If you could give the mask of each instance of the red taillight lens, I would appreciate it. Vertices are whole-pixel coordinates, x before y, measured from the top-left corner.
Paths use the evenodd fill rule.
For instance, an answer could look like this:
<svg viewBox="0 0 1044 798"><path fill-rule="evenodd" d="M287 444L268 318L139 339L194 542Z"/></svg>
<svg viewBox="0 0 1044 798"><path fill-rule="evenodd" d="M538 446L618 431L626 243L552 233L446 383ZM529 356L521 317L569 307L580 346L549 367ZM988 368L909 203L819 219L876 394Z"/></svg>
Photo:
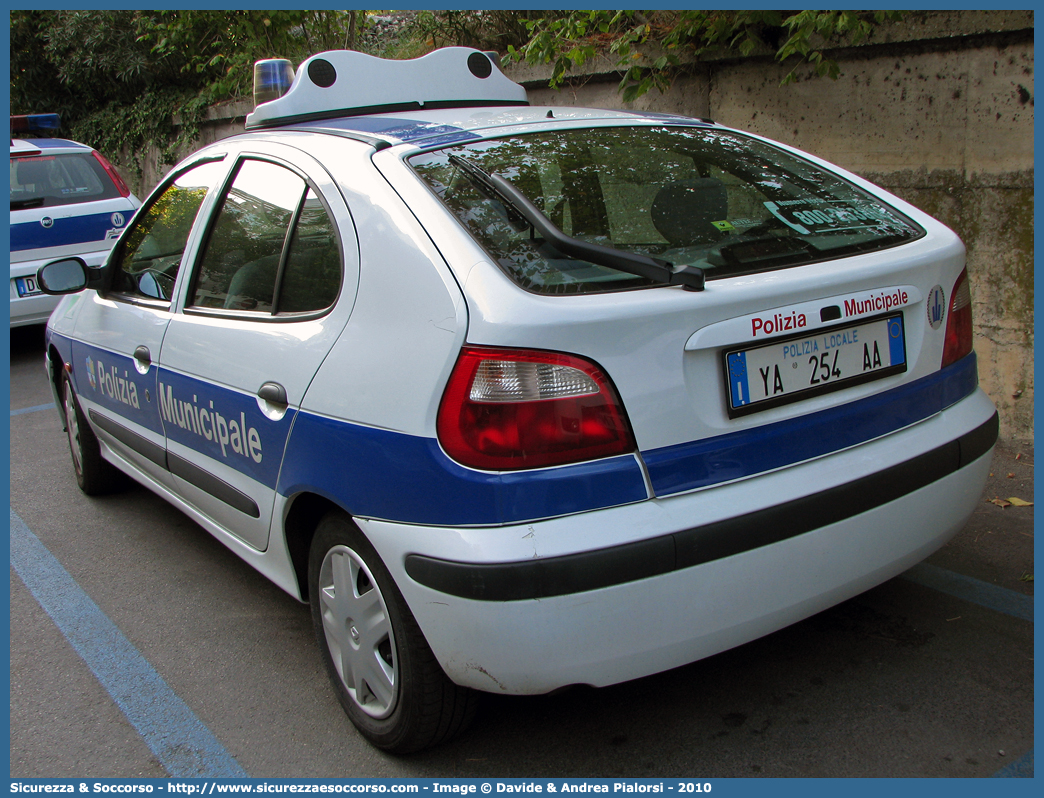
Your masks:
<svg viewBox="0 0 1044 798"><path fill-rule="evenodd" d="M110 177L120 194L125 197L130 195L130 190L128 186L120 176L112 165L102 154L97 151L92 151L92 153L102 166Z"/></svg>
<svg viewBox="0 0 1044 798"><path fill-rule="evenodd" d="M511 470L551 466L627 453L634 450L633 438L620 401L606 376L595 364L574 356L543 351L464 347L449 380L439 411L437 425L439 439L446 452L462 465L487 470Z"/></svg>
<svg viewBox="0 0 1044 798"><path fill-rule="evenodd" d="M966 269L961 272L953 287L946 326L942 368L951 364L972 352L972 338L973 334L970 287Z"/></svg>

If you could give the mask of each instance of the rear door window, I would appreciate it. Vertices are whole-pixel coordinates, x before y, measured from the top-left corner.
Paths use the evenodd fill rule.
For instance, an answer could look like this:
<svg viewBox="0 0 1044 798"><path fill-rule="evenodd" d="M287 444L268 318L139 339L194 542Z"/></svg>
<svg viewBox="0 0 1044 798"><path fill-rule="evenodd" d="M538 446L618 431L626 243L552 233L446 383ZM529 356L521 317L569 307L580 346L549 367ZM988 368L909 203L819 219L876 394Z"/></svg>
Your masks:
<svg viewBox="0 0 1044 798"><path fill-rule="evenodd" d="M337 232L319 196L298 173L269 161L246 159L241 162L212 227L200 263L188 306L195 309L246 312L272 317L318 312L330 307L337 297L341 280L341 260Z"/></svg>

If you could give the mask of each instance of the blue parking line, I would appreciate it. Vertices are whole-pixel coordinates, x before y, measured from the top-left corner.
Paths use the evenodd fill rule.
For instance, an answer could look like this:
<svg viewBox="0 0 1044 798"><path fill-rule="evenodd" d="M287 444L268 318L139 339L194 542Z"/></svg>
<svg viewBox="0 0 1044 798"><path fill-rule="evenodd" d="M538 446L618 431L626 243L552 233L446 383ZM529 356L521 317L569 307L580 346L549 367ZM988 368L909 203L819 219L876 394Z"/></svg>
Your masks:
<svg viewBox="0 0 1044 798"><path fill-rule="evenodd" d="M902 574L902 578L947 594L979 605L991 610L1009 615L1033 623L1033 598L974 578L955 573L927 563L920 563Z"/></svg>
<svg viewBox="0 0 1044 798"><path fill-rule="evenodd" d="M206 727L75 581L43 544L29 529L12 508L10 512L10 551L11 565L33 595L107 691L165 769L174 778L218 777L225 778L246 778L247 774Z"/></svg>
<svg viewBox="0 0 1044 798"><path fill-rule="evenodd" d="M11 417L19 415L41 411L55 408L54 403L50 403L41 405L18 409L12 409L10 412Z"/></svg>
<svg viewBox="0 0 1044 798"><path fill-rule="evenodd" d="M84 661L170 775L176 778L216 777L223 778L247 778L247 774L206 727L81 588L11 508L10 563L23 582ZM907 580L1020 619L1033 623L1033 598L922 562L901 575ZM1032 751L998 771L993 777L1033 777L1034 755ZM14 415L49 408L52 404L10 412Z"/></svg>
<svg viewBox="0 0 1044 798"><path fill-rule="evenodd" d="M1034 751L1032 748L1027 754L1003 768L993 775L993 778L1032 778L1034 775Z"/></svg>
<svg viewBox="0 0 1044 798"><path fill-rule="evenodd" d="M1026 621L1033 622L1033 598L992 584L925 563L920 563L902 574L902 578L932 589ZM1027 754L993 774L993 778L1032 778L1034 774L1034 752L1032 748Z"/></svg>

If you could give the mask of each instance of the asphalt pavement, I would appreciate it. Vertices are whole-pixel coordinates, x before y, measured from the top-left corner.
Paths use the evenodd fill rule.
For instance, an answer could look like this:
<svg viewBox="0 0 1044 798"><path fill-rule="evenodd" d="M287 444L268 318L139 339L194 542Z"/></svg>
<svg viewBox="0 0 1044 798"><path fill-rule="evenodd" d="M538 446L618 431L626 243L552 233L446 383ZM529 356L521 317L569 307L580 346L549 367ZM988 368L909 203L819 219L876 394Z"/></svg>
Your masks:
<svg viewBox="0 0 1044 798"><path fill-rule="evenodd" d="M12 528L10 765L12 777L167 777L181 774L178 752L157 742L157 724L184 734L211 758L199 765L257 777L823 777L878 776L980 777L1033 775L1033 448L998 448L986 492L967 528L921 566L839 606L757 641L682 668L606 689L578 689L543 697L486 696L474 726L456 741L400 759L378 752L357 736L338 705L319 660L307 608L277 589L176 509L141 487L93 500L77 490L64 435L44 377L41 329L12 330L10 443Z"/></svg>

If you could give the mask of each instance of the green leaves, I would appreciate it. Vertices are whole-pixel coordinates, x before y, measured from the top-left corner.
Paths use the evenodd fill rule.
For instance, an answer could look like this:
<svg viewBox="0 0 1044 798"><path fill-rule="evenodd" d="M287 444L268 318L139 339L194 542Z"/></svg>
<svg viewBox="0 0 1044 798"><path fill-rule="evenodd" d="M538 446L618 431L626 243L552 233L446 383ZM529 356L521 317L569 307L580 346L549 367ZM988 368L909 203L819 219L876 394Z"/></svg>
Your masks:
<svg viewBox="0 0 1044 798"><path fill-rule="evenodd" d="M10 11L11 113L59 112L68 133L119 158L119 151L138 152L149 142L169 144L175 114L181 119L181 139L193 134L206 105L251 94L252 64L260 58L284 57L296 64L315 52L352 46L367 12L272 10L152 10ZM505 60L551 66L550 87L561 86L569 74L601 55L621 74L619 90L628 103L653 90L667 92L674 77L705 55L771 55L791 68L782 83L794 82L802 65L810 65L814 75L837 78L840 66L828 56L829 48L866 41L880 25L902 18L896 11L592 10L540 11L420 11L411 25L414 42L399 56L414 57L438 46L463 45L508 52Z"/></svg>
<svg viewBox="0 0 1044 798"><path fill-rule="evenodd" d="M858 45L868 40L877 26L902 19L902 11L800 11L783 20L782 25L790 36L777 51L776 58L781 62L796 56L798 61L781 82L785 85L796 80L796 71L802 63L813 64L817 75L836 79L839 74L839 65L822 51L831 45L845 44Z"/></svg>
<svg viewBox="0 0 1044 798"><path fill-rule="evenodd" d="M283 56L296 63L317 51L343 48L353 32L358 12L326 11L135 11L129 10L31 11L11 11L11 113L60 112L66 134L95 146L119 163L121 151L134 160L149 142L165 147L168 161L196 133L205 108L214 102L250 95L254 60ZM173 144L175 115L180 119L179 138Z"/></svg>
<svg viewBox="0 0 1044 798"><path fill-rule="evenodd" d="M901 18L901 11L710 11L702 10L668 11L555 11L527 23L531 39L519 48L508 47L508 60L533 64L553 64L549 87L558 88L571 70L578 69L600 52L615 55L617 68L624 72L619 87L625 101L631 101L654 88L665 92L684 60L691 62L710 52L750 56L760 51L774 52L777 61L794 63L782 84L793 82L802 63L812 65L816 75L837 78L840 66L824 52L830 47L864 42L878 26Z"/></svg>

